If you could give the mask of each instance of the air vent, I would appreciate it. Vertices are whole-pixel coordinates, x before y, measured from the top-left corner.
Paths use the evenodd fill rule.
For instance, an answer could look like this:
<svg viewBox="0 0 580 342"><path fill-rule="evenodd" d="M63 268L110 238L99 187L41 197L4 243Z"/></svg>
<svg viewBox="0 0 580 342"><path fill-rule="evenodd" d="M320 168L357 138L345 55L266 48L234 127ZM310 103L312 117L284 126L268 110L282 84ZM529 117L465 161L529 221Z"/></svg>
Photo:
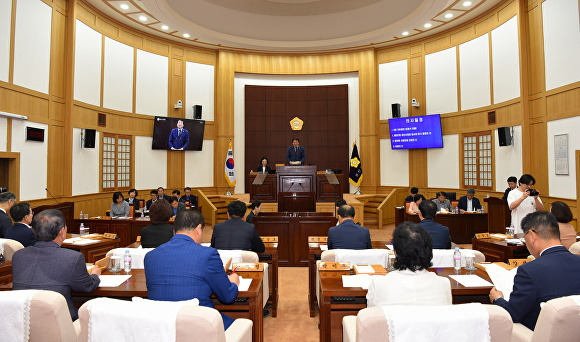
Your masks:
<svg viewBox="0 0 580 342"><path fill-rule="evenodd" d="M488 112L488 125L492 125L496 124L496 112L494 111L490 111L492 112Z"/></svg>
<svg viewBox="0 0 580 342"><path fill-rule="evenodd" d="M98 126L101 127L106 127L106 114L99 113L98 116Z"/></svg>

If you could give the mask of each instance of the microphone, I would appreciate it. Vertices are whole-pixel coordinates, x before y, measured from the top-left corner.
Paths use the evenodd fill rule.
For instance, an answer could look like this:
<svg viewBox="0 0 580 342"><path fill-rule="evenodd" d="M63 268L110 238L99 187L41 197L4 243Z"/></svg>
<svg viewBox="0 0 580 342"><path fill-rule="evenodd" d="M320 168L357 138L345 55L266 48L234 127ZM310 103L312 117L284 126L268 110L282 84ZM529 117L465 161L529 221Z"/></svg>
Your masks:
<svg viewBox="0 0 580 342"><path fill-rule="evenodd" d="M286 192L290 192L289 191L295 183L296 182L292 182L288 188Z"/></svg>
<svg viewBox="0 0 580 342"><path fill-rule="evenodd" d="M301 186L304 191L304 192L308 192L304 187L301 182L297 183Z"/></svg>
<svg viewBox="0 0 580 342"><path fill-rule="evenodd" d="M58 201L51 193L48 189L49 188L45 188L46 191L48 192L52 199L54 199L57 204L60 204Z"/></svg>

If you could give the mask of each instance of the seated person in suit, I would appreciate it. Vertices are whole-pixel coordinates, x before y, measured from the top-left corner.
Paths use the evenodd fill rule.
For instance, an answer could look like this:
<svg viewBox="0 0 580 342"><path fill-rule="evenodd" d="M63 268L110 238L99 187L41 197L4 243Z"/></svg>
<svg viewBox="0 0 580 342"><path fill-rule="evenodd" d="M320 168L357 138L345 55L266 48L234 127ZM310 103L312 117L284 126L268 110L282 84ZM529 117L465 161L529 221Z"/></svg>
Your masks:
<svg viewBox="0 0 580 342"><path fill-rule="evenodd" d="M151 207L149 213L151 224L141 229L141 244L143 248L155 248L169 241L174 236L174 229L173 225L167 223L172 215L172 209L170 203L161 199L154 202Z"/></svg>
<svg viewBox="0 0 580 342"><path fill-rule="evenodd" d="M338 219L338 210L342 205L346 205L347 204L346 200L342 199L337 199L335 202L335 216L337 219L336 225L337 227L340 223Z"/></svg>
<svg viewBox="0 0 580 342"><path fill-rule="evenodd" d="M216 249L201 246L203 231L205 225L203 216L197 210L183 210L176 218L174 224L176 233L169 242L157 248L146 254L144 261L148 298L152 300L173 301L182 301L197 298L201 306L214 307L211 295L215 294L222 303L232 303L237 296L238 292L239 278L236 272L226 276L223 264ZM235 321L230 317L222 314L225 330Z"/></svg>
<svg viewBox="0 0 580 342"><path fill-rule="evenodd" d="M553 214L546 212L538 211L526 215L521 222L521 226L524 232L525 243L528 250L536 259L518 267L517 272L514 278L513 289L507 302L503 297L503 293L494 287L490 292L489 296L492 303L501 306L509 312L514 323L521 323L533 331L541 309L541 303L556 298L572 295L580 295L580 256L572 254L561 244L558 222Z"/></svg>
<svg viewBox="0 0 580 342"><path fill-rule="evenodd" d="M434 220L437 210L436 204L432 201L422 201L419 206L419 217L421 221L419 225L431 234L434 249L451 249L451 241L449 233L449 228L440 224L435 222Z"/></svg>
<svg viewBox="0 0 580 342"><path fill-rule="evenodd" d="M125 201L129 203L130 206L133 206L135 211L138 211L140 207L140 203L138 199L136 198L138 195L138 193L136 189L130 189L128 193L128 198L125 199Z"/></svg>
<svg viewBox="0 0 580 342"><path fill-rule="evenodd" d="M218 249L229 250L249 250L258 253L264 252L265 246L255 229L254 225L246 222L243 220L246 210L246 204L240 201L232 201L227 206L229 220L216 224L213 230L211 241L211 247Z"/></svg>
<svg viewBox="0 0 580 342"><path fill-rule="evenodd" d="M328 249L355 249L359 250L364 249L372 249L372 247L369 230L354 223L355 209L350 205L345 204L338 208L338 220L340 224L337 226L330 228L328 234Z"/></svg>
<svg viewBox="0 0 580 342"><path fill-rule="evenodd" d="M130 207L128 202L125 201L123 196L121 192L115 192L113 195L112 199L112 203L110 209L110 216L113 217L122 217L129 216L130 211Z"/></svg>
<svg viewBox="0 0 580 342"><path fill-rule="evenodd" d="M507 198L510 192L518 186L518 181L516 177L515 176L511 176L507 178L508 188L506 189L502 198L503 200L507 200Z"/></svg>
<svg viewBox="0 0 580 342"><path fill-rule="evenodd" d="M445 197L447 197L445 192L439 192L436 194L436 198L432 200L436 205L437 207L437 212L442 211L443 208L449 212L451 212L453 208L452 207L451 202Z"/></svg>
<svg viewBox="0 0 580 342"><path fill-rule="evenodd" d="M408 210L408 214L419 214L419 205L422 201L423 200L423 196L419 194L413 195L412 202L410 202Z"/></svg>
<svg viewBox="0 0 580 342"><path fill-rule="evenodd" d="M395 270L390 272L385 276L374 276L368 289L367 302L367 307L390 305L452 305L452 297L449 278L437 276L434 272L430 272L426 269L432 266L433 250L432 240L429 233L418 224L407 221L398 225L393 233L393 245L396 255L394 266Z"/></svg>
<svg viewBox="0 0 580 342"><path fill-rule="evenodd" d="M300 139L296 137L292 139L292 146L289 147L287 152L286 159L289 165L305 165L306 152L305 151L304 147L300 146Z"/></svg>
<svg viewBox="0 0 580 342"><path fill-rule="evenodd" d="M13 192L6 191L8 192L1 192L0 195L0 238L4 238L7 230L13 226L13 223L8 214L11 208L16 202L16 197Z"/></svg>
<svg viewBox="0 0 580 342"><path fill-rule="evenodd" d="M246 220L247 223L253 224L253 218L257 216L261 210L261 201L257 200L255 200L246 208L249 208L251 210L249 214L247 215Z"/></svg>
<svg viewBox="0 0 580 342"><path fill-rule="evenodd" d="M18 241L25 247L34 245L36 241L34 235L32 228L30 225L34 215L29 203L25 202L21 202L14 205L10 210L10 214L15 222L13 226L7 230L6 238Z"/></svg>
<svg viewBox="0 0 580 342"><path fill-rule="evenodd" d="M33 231L37 242L32 246L16 251L13 256L12 264L13 290L38 289L53 291L62 294L66 299L71 317L74 322L78 317L78 311L73 302L71 292L91 293L98 288L100 281L98 276L101 272L99 267L94 266L87 272L84 255L77 251L60 247L66 237L67 229L64 217L59 210L47 209L35 215L32 222Z"/></svg>
<svg viewBox="0 0 580 342"><path fill-rule="evenodd" d="M550 211L556 218L558 222L560 234L560 240L563 246L570 250L571 245L575 243L577 234L574 227L569 222L573 220L573 215L569 207L565 202L557 201L552 203ZM11 214L13 218L12 211L11 209Z"/></svg>
<svg viewBox="0 0 580 342"><path fill-rule="evenodd" d="M157 191L158 193L158 199L164 199L168 201L169 201L170 197L170 196L164 194L164 188L162 187L158 187Z"/></svg>
<svg viewBox="0 0 580 342"><path fill-rule="evenodd" d="M262 157L260 164L257 169L257 172L264 173L272 173L272 169L268 164L268 158L264 156L265 157Z"/></svg>
<svg viewBox="0 0 580 342"><path fill-rule="evenodd" d="M194 208L198 206L198 199L196 195L191 194L191 189L190 187L186 187L184 188L184 192L185 194L181 197L180 201L184 203L186 203L186 207L188 201L191 208Z"/></svg>
<svg viewBox="0 0 580 342"><path fill-rule="evenodd" d="M178 199L179 200L180 200L181 194L181 192L180 191L176 189L177 190L173 190L172 193L172 197L174 197Z"/></svg>
<svg viewBox="0 0 580 342"><path fill-rule="evenodd" d="M147 210L151 210L151 208L152 204L158 200L158 191L156 190L152 190L150 191L150 195L151 199L146 202L146 208Z"/></svg>
<svg viewBox="0 0 580 342"><path fill-rule="evenodd" d="M476 191L472 188L468 188L467 191L467 195L465 196L460 197L458 204L458 208L460 213L469 212L473 212L477 210L482 209L482 207L478 198L474 197Z"/></svg>
<svg viewBox="0 0 580 342"><path fill-rule="evenodd" d="M171 197L169 201L171 206L172 212L172 217L174 217L180 213L181 211L186 209L185 203L180 202L178 198L174 197Z"/></svg>
<svg viewBox="0 0 580 342"><path fill-rule="evenodd" d="M416 187L412 187L410 191L410 195L409 195L405 198L405 202L409 202L413 201L414 196L418 194L419 189Z"/></svg>

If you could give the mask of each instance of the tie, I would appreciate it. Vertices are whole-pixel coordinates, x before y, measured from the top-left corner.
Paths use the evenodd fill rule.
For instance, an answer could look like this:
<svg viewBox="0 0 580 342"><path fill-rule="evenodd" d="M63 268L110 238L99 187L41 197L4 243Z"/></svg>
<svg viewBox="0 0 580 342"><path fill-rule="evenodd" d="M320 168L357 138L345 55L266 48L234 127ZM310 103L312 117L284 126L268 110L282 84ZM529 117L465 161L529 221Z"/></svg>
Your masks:
<svg viewBox="0 0 580 342"><path fill-rule="evenodd" d="M295 147L295 153L297 153L297 147Z"/></svg>
<svg viewBox="0 0 580 342"><path fill-rule="evenodd" d="M180 136L181 135L181 131L183 130L179 129L178 132L178 136Z"/></svg>

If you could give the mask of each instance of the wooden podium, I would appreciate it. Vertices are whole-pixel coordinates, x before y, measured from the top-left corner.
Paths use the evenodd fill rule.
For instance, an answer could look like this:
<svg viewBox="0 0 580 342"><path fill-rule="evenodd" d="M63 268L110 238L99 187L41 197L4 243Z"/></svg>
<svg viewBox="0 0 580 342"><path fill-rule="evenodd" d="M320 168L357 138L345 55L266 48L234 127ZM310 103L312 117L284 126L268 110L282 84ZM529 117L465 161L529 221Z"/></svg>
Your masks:
<svg viewBox="0 0 580 342"><path fill-rule="evenodd" d="M505 228L510 226L511 222L511 212L508 205L506 200L494 197L484 199L488 206L488 233L505 233Z"/></svg>
<svg viewBox="0 0 580 342"><path fill-rule="evenodd" d="M316 211L316 205L315 201L316 195L316 166L279 166L276 170L278 199L278 211Z"/></svg>

